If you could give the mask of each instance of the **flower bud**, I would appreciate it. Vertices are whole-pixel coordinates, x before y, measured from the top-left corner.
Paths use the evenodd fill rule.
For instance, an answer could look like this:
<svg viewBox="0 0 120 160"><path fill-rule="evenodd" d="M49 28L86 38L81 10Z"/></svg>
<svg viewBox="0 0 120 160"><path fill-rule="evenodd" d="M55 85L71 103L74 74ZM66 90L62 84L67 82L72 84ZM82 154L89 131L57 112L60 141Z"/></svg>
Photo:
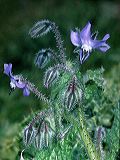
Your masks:
<svg viewBox="0 0 120 160"><path fill-rule="evenodd" d="M23 137L25 145L29 145L33 142L35 135L35 131L34 127L30 126L27 126L24 130L24 136Z"/></svg>
<svg viewBox="0 0 120 160"><path fill-rule="evenodd" d="M48 122L44 121L43 121L41 125L39 127L37 131L37 133L35 139L34 144L36 148L41 149L48 147L52 144L53 139L54 135L54 132L50 126L50 124Z"/></svg>
<svg viewBox="0 0 120 160"><path fill-rule="evenodd" d="M59 71L55 68L52 67L48 69L45 74L44 83L45 87L48 88L48 86L52 84L58 79L59 75Z"/></svg>
<svg viewBox="0 0 120 160"><path fill-rule="evenodd" d="M66 91L64 92L63 105L69 110L73 109L76 104L77 103L81 102L82 98L82 92L83 94L81 87L79 86L77 80L76 82L76 77L73 77L73 78L68 87Z"/></svg>
<svg viewBox="0 0 120 160"><path fill-rule="evenodd" d="M49 21L47 20L43 20L38 22L30 29L29 33L32 38L37 38L42 36L46 34L51 31L51 25Z"/></svg>
<svg viewBox="0 0 120 160"><path fill-rule="evenodd" d="M37 52L34 62L36 67L37 66L39 68L43 68L47 65L50 60L52 52L52 50L50 49L41 49L43 50L39 50L38 54Z"/></svg>

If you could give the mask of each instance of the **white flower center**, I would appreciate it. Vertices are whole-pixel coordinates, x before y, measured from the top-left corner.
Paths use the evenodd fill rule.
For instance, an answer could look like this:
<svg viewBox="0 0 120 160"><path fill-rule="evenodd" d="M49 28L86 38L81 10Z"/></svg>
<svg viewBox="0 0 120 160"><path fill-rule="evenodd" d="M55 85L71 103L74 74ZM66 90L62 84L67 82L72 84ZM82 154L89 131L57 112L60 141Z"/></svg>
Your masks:
<svg viewBox="0 0 120 160"><path fill-rule="evenodd" d="M81 48L82 48L84 53L84 51L87 52L91 52L92 51L92 47L91 46L87 44L83 44Z"/></svg>
<svg viewBox="0 0 120 160"><path fill-rule="evenodd" d="M11 80L10 85L10 87L14 89L16 88L15 82L14 84Z"/></svg>

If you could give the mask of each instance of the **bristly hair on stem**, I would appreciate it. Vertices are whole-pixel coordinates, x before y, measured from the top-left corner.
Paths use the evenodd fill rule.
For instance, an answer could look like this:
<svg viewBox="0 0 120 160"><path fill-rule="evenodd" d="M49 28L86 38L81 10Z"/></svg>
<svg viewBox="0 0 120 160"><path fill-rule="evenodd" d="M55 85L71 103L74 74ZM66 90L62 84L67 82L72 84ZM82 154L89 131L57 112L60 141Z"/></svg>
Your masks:
<svg viewBox="0 0 120 160"><path fill-rule="evenodd" d="M29 90L34 94L35 94L36 97L40 100L41 100L50 106L51 105L52 105L51 99L50 101L44 94L43 94L38 90L39 89L35 87L35 85L30 82L22 76L20 77L21 81L26 83Z"/></svg>
<svg viewBox="0 0 120 160"><path fill-rule="evenodd" d="M52 30L54 34L57 44L58 50L59 50L61 63L65 64L66 63L65 50L64 46L63 45L63 41L61 37L61 35L58 29L58 25L57 27L56 24L54 22L50 22Z"/></svg>

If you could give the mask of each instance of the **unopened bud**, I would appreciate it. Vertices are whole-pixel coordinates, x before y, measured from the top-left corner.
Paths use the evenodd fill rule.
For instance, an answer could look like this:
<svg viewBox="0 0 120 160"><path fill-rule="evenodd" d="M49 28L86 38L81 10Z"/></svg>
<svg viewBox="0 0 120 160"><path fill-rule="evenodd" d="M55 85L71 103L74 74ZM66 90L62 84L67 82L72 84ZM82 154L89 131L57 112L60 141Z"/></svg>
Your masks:
<svg viewBox="0 0 120 160"><path fill-rule="evenodd" d="M50 67L52 68L49 68L45 74L44 83L45 87L47 88L50 87L48 86L52 84L58 79L59 75L59 72L56 68Z"/></svg>
<svg viewBox="0 0 120 160"><path fill-rule="evenodd" d="M25 145L29 145L33 142L35 135L35 129L31 126L27 126L24 130L24 136L23 137Z"/></svg>
<svg viewBox="0 0 120 160"><path fill-rule="evenodd" d="M68 87L66 91L64 92L63 105L69 110L73 109L76 103L80 103L82 99L82 96L83 92L81 88L80 89L80 85L78 85L78 82L77 82L75 77L74 76Z"/></svg>

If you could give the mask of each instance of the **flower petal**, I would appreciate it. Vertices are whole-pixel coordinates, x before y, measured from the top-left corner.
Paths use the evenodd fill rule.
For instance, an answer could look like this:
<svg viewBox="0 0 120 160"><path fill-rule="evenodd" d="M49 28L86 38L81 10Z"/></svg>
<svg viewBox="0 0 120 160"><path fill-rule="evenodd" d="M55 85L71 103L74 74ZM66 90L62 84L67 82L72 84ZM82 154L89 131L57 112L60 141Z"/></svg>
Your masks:
<svg viewBox="0 0 120 160"><path fill-rule="evenodd" d="M9 76L12 77L12 64L11 63L9 64L4 64L4 73Z"/></svg>
<svg viewBox="0 0 120 160"><path fill-rule="evenodd" d="M103 38L102 40L105 41L110 38L110 35L108 34L106 34Z"/></svg>
<svg viewBox="0 0 120 160"><path fill-rule="evenodd" d="M23 82L22 83L19 79L17 80L16 81L16 86L19 88L24 88L26 84Z"/></svg>
<svg viewBox="0 0 120 160"><path fill-rule="evenodd" d="M81 42L79 35L79 32L77 32L71 31L70 37L71 39L72 44L76 46L80 46Z"/></svg>
<svg viewBox="0 0 120 160"><path fill-rule="evenodd" d="M101 51L102 52L106 52L110 47L104 40L98 41L100 40L94 40L92 43L92 47L95 49L97 49ZM106 36L102 39L106 38L105 39L109 37L107 36Z"/></svg>
<svg viewBox="0 0 120 160"><path fill-rule="evenodd" d="M103 46L102 44L102 46L98 48L101 52L105 53L109 48L110 50L110 46L107 44L105 42Z"/></svg>
<svg viewBox="0 0 120 160"><path fill-rule="evenodd" d="M23 95L25 96L29 96L30 94L30 92L26 86L23 90Z"/></svg>
<svg viewBox="0 0 120 160"><path fill-rule="evenodd" d="M20 78L20 75L15 75L14 77L13 75L14 82L15 80L16 87L20 88L24 88L26 86L25 82L22 82Z"/></svg>
<svg viewBox="0 0 120 160"><path fill-rule="evenodd" d="M84 43L87 41L90 41L91 37L91 30L90 32L91 28L91 23L89 21L85 27L84 27L80 33L80 37L83 44Z"/></svg>

